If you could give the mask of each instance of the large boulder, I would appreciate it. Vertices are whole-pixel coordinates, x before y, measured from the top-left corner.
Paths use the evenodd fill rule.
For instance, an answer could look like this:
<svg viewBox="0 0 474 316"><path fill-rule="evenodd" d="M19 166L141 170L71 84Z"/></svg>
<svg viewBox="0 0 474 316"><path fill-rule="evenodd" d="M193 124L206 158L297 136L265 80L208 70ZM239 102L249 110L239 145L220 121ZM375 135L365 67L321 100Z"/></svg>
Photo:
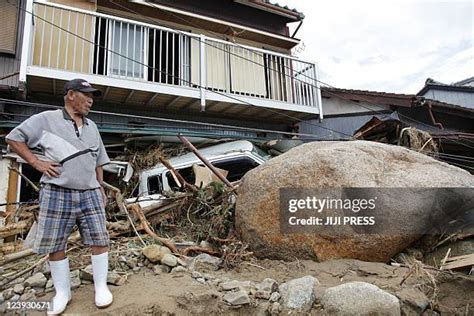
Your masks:
<svg viewBox="0 0 474 316"><path fill-rule="evenodd" d="M236 206L236 228L243 241L248 243L257 256L278 259L290 259L295 258L325 260L341 258L352 258L367 261L387 262L396 254L418 239L422 234L408 234L400 232L362 234L356 231L351 234L350 227L345 227L345 234L334 234L334 227L320 226L310 232L294 232L290 234L280 231L280 188L308 188L312 189L345 188L470 188L457 193L465 196L456 196L457 200L472 199L472 188L474 188L474 177L465 171L403 147L363 141L350 142L315 142L304 144L289 151L248 172L239 188ZM395 191L391 190L385 203L381 220L385 221L385 227L393 229L389 223L404 223L401 227L410 228L415 232L421 232L423 228L446 220L446 215L455 216L458 208L451 204L453 198L445 191L446 196L441 196L437 193L419 194L405 190ZM435 206L432 199L436 199Z"/></svg>

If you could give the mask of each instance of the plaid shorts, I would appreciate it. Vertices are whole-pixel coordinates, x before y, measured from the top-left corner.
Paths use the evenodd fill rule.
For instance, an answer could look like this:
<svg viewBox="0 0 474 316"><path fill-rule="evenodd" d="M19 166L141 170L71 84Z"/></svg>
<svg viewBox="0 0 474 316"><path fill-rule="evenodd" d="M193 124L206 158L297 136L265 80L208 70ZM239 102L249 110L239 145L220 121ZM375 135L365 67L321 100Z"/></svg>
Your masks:
<svg viewBox="0 0 474 316"><path fill-rule="evenodd" d="M106 228L106 219L104 206L100 189L82 190L76 190L64 188L54 185L46 184L41 188L39 199L40 209L38 219L38 227L33 249L36 253L45 254L66 250L67 240L70 235L75 224L77 224L79 228L83 244L94 246L109 246L109 237Z"/></svg>

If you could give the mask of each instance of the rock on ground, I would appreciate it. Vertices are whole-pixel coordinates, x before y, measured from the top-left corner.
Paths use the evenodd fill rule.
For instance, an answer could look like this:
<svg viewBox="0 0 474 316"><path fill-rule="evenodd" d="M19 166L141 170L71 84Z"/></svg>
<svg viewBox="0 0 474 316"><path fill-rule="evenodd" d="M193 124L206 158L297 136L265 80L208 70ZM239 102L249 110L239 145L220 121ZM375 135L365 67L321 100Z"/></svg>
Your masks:
<svg viewBox="0 0 474 316"><path fill-rule="evenodd" d="M236 203L236 228L242 240L247 243L258 257L288 260L288 258L313 259L320 261L342 258L351 258L367 261L386 262L420 237L415 234L357 234L352 227L347 227L347 234L341 235L334 234L333 227L318 226L310 233L297 233L285 234L280 231L280 188L303 188L314 189L337 188L419 188L474 187L474 177L466 171L403 147L364 141L353 141L349 142L315 142L304 144L268 161L264 164L250 171L245 175L239 188ZM433 224L445 222L446 211L456 209L447 203L455 202L452 196L446 196L446 203L442 197L436 196L444 205L434 212L432 200L413 194L409 197L394 196L383 213L389 223L401 223L411 230L422 229Z"/></svg>
<svg viewBox="0 0 474 316"><path fill-rule="evenodd" d="M154 245L149 245L143 248L142 252L143 254L150 262L155 263L159 263L165 254L171 254L171 251L166 247L161 246L153 244Z"/></svg>
<svg viewBox="0 0 474 316"><path fill-rule="evenodd" d="M26 287L43 287L45 286L47 282L47 278L45 277L43 273L37 272L39 273L37 273L25 280L24 285Z"/></svg>
<svg viewBox="0 0 474 316"><path fill-rule="evenodd" d="M177 264L177 259L174 255L170 254L165 254L161 259L161 263L170 267L175 267L178 263Z"/></svg>
<svg viewBox="0 0 474 316"><path fill-rule="evenodd" d="M322 294L321 303L325 312L344 315L400 315L400 303L397 297L382 290L376 286L365 282L351 282L329 288Z"/></svg>
<svg viewBox="0 0 474 316"><path fill-rule="evenodd" d="M407 315L416 314L420 314L424 312L428 308L430 301L423 292L415 288L411 287L405 287L395 293L395 294L400 300L400 301L404 303L402 306L402 311Z"/></svg>
<svg viewBox="0 0 474 316"><path fill-rule="evenodd" d="M234 292L230 292L225 295L224 294L223 300L229 304L234 306L248 304L250 303L250 299L247 292L243 290L239 290L241 291Z"/></svg>
<svg viewBox="0 0 474 316"><path fill-rule="evenodd" d="M290 309L294 309L300 311L309 311L311 308L316 298L316 288L319 283L317 279L311 276L305 276L301 278L294 279L280 285L279 290L281 297L283 301L283 306Z"/></svg>

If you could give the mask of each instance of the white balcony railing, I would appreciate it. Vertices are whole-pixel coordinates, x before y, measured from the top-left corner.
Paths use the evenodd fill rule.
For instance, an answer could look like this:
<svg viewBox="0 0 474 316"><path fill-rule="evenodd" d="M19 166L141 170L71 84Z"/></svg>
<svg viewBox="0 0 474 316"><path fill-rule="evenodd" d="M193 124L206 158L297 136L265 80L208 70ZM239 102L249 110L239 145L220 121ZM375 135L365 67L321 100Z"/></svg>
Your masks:
<svg viewBox="0 0 474 316"><path fill-rule="evenodd" d="M316 65L293 57L265 50L239 45L205 36L140 22L37 0L32 7L35 15L32 31L31 50L28 64L35 67L151 83L169 86L194 88L201 91L201 98L205 97L204 87L221 93L280 102L303 106L320 108L320 95L318 87Z"/></svg>

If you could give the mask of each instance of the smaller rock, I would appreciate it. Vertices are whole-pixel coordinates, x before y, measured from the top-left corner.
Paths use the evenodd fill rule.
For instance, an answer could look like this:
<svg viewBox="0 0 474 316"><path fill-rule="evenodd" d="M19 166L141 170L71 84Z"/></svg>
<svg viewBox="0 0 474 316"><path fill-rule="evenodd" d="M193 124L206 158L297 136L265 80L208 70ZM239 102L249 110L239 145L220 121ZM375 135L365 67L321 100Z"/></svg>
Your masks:
<svg viewBox="0 0 474 316"><path fill-rule="evenodd" d="M206 284L206 280L205 279L201 277L202 278L196 278L195 280L200 283L202 284Z"/></svg>
<svg viewBox="0 0 474 316"><path fill-rule="evenodd" d="M79 270L75 270L71 272L70 273L70 280L71 290L73 290L79 288L81 284L80 273L80 271Z"/></svg>
<svg viewBox="0 0 474 316"><path fill-rule="evenodd" d="M92 281L93 283L93 278L92 265L89 265L84 268L80 270L80 279L83 280Z"/></svg>
<svg viewBox="0 0 474 316"><path fill-rule="evenodd" d="M134 257L130 258L126 261L127 266L131 269L133 269L138 266L138 259Z"/></svg>
<svg viewBox="0 0 474 316"><path fill-rule="evenodd" d="M278 284L275 280L270 278L266 278L260 283L256 285L257 290L268 292L271 294L272 293L278 290Z"/></svg>
<svg viewBox="0 0 474 316"><path fill-rule="evenodd" d="M127 263L127 259L124 255L120 255L122 256L119 256L118 261L120 262Z"/></svg>
<svg viewBox="0 0 474 316"><path fill-rule="evenodd" d="M1 294L0 292L0 304L2 304L5 300L5 299L2 292Z"/></svg>
<svg viewBox="0 0 474 316"><path fill-rule="evenodd" d="M182 273L187 273L188 271L187 269L181 266L177 266L171 270L171 273L177 274Z"/></svg>
<svg viewBox="0 0 474 316"><path fill-rule="evenodd" d="M270 311L271 315L277 315L279 314L281 310L281 306L280 303L276 302L272 304L272 306Z"/></svg>
<svg viewBox="0 0 474 316"><path fill-rule="evenodd" d="M326 312L330 314L342 314L373 315L400 315L400 304L399 299L395 296L382 290L378 287L372 284L364 282L350 282L326 289L321 298L321 304Z"/></svg>
<svg viewBox="0 0 474 316"><path fill-rule="evenodd" d="M240 290L241 291L234 292L230 292L225 295L224 294L223 300L229 304L233 306L237 306L247 304L251 303L250 302L250 300L249 296L246 291Z"/></svg>
<svg viewBox="0 0 474 316"><path fill-rule="evenodd" d="M202 268L210 268L213 270L218 270L221 262L221 259L207 254L202 253L204 254L200 254L193 259L190 265L190 270L199 270Z"/></svg>
<svg viewBox="0 0 474 316"><path fill-rule="evenodd" d="M171 252L169 248L153 244L154 245L149 245L143 248L142 253L149 261L153 263L157 263L160 262L165 254L171 254Z"/></svg>
<svg viewBox="0 0 474 316"><path fill-rule="evenodd" d="M10 299L11 302L15 302L19 300L20 299L20 295L16 294Z"/></svg>
<svg viewBox="0 0 474 316"><path fill-rule="evenodd" d="M300 311L308 311L311 309L312 305L316 298L316 286L320 283L317 279L312 276L308 275L301 278L295 279L282 284L279 288L279 291L282 297L284 306L290 309L294 309Z"/></svg>
<svg viewBox="0 0 474 316"><path fill-rule="evenodd" d="M51 272L49 262L44 262L42 266L40 272L41 272L46 275L49 275Z"/></svg>
<svg viewBox="0 0 474 316"><path fill-rule="evenodd" d="M30 286L31 287L43 287L46 285L47 281L47 279L43 273L39 272L30 277L24 282L24 286L26 287Z"/></svg>
<svg viewBox="0 0 474 316"><path fill-rule="evenodd" d="M135 273L140 271L141 269L142 268L138 266L136 268L135 266L132 270L134 273L135 271Z"/></svg>
<svg viewBox="0 0 474 316"><path fill-rule="evenodd" d="M12 298L15 294L13 290L13 288L8 288L10 289L6 289L2 294L5 300L8 300Z"/></svg>
<svg viewBox="0 0 474 316"><path fill-rule="evenodd" d="M144 264L142 262L138 262L137 265L137 266L141 268L142 267L144 267Z"/></svg>
<svg viewBox="0 0 474 316"><path fill-rule="evenodd" d="M24 293L25 287L21 284L17 284L13 287L13 291L17 294L22 295Z"/></svg>
<svg viewBox="0 0 474 316"><path fill-rule="evenodd" d="M161 265L156 265L152 267L152 272L153 270L154 274L158 275L163 273L161 267Z"/></svg>
<svg viewBox="0 0 474 316"><path fill-rule="evenodd" d="M49 280L48 280L46 285L45 288L47 289L52 288L54 284L53 283L52 279L51 279Z"/></svg>
<svg viewBox="0 0 474 316"><path fill-rule="evenodd" d="M142 254L141 252L137 250L133 250L132 252L131 250L131 254L135 257L137 257L137 258L141 256Z"/></svg>
<svg viewBox="0 0 474 316"><path fill-rule="evenodd" d="M15 279L12 281L10 283L11 286L18 284L23 283L25 282L25 278L21 277L16 279ZM28 285L24 285L25 287Z"/></svg>
<svg viewBox="0 0 474 316"><path fill-rule="evenodd" d="M232 280L234 281L222 282L220 285L221 289L225 291L228 291L236 289L245 290L249 291L250 289L254 289L255 287L255 283L251 281L242 281Z"/></svg>
<svg viewBox="0 0 474 316"><path fill-rule="evenodd" d="M198 279L196 278L201 278L203 277L201 273L197 271L193 271L191 274L192 278Z"/></svg>
<svg viewBox="0 0 474 316"><path fill-rule="evenodd" d="M416 288L406 287L396 292L395 295L405 304L402 304L402 312L408 315L413 314L422 314L430 304L430 300L426 296L425 294Z"/></svg>
<svg viewBox="0 0 474 316"><path fill-rule="evenodd" d="M278 292L273 292L270 297L269 300L271 302L276 302L281 298L281 294Z"/></svg>
<svg viewBox="0 0 474 316"><path fill-rule="evenodd" d="M31 293L26 293L22 295L21 294L20 301L32 301L36 299L36 297L35 293L29 292Z"/></svg>
<svg viewBox="0 0 474 316"><path fill-rule="evenodd" d="M257 290L255 293L255 297L257 298L264 299L268 300L270 298L271 294L271 293L267 291Z"/></svg>
<svg viewBox="0 0 474 316"><path fill-rule="evenodd" d="M107 278L107 283L110 284L118 286L124 285L127 279L127 276L125 275L122 276L117 273L112 271L113 272L109 272Z"/></svg>
<svg viewBox="0 0 474 316"><path fill-rule="evenodd" d="M145 259L143 263L144 266L148 266L151 262L147 259Z"/></svg>
<svg viewBox="0 0 474 316"><path fill-rule="evenodd" d="M174 255L170 254L166 254L162 257L161 262L162 264L171 267L175 267L177 264L177 259Z"/></svg>

